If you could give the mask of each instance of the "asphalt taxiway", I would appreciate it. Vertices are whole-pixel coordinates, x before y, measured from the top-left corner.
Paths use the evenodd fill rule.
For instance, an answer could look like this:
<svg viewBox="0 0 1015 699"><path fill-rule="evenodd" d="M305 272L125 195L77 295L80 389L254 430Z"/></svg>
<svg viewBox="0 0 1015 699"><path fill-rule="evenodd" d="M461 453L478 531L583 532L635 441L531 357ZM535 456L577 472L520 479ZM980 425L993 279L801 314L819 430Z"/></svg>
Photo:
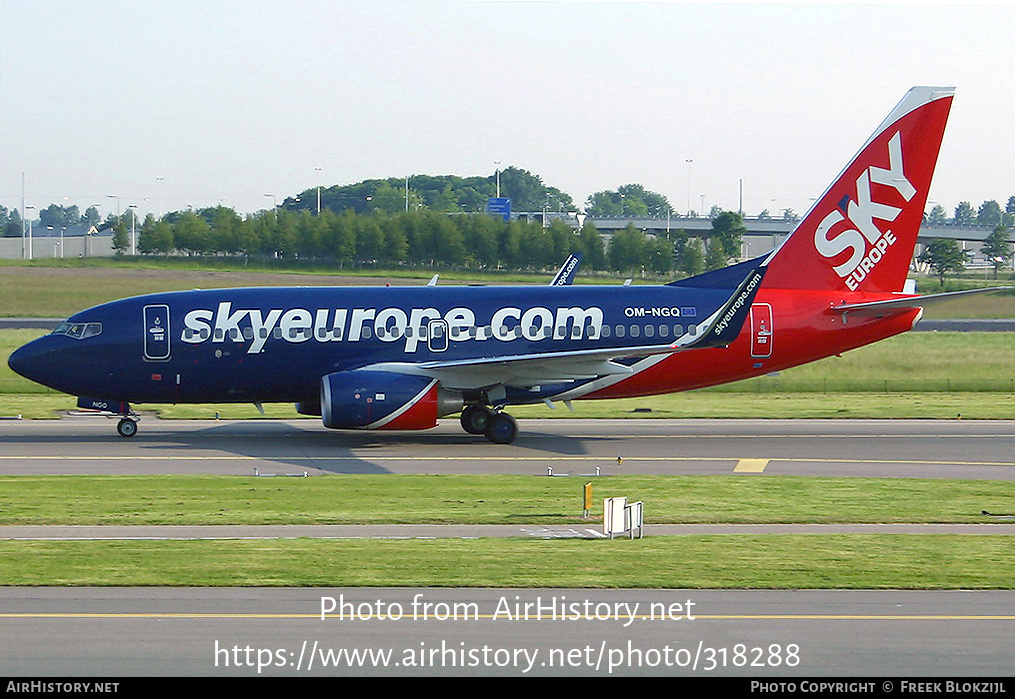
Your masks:
<svg viewBox="0 0 1015 699"><path fill-rule="evenodd" d="M227 588L205 589L149 588L0 588L0 652L5 677L56 675L79 678L141 676L301 676L360 675L383 676L599 676L672 675L688 677L860 677L878 684L864 691L890 693L892 678L1005 678L1012 672L1015 591L670 590L330 588L301 589Z"/></svg>
<svg viewBox="0 0 1015 699"><path fill-rule="evenodd" d="M779 475L1004 479L1015 479L1015 421L921 420L783 420L553 419L519 420L519 438L511 445L494 445L481 436L466 435L453 418L425 432L349 432L326 430L318 420L141 420L137 436L127 440L116 435L115 421L94 415L51 420L0 420L0 474L152 474L183 473L286 476L369 473L504 474L571 476L631 474L774 474Z"/></svg>

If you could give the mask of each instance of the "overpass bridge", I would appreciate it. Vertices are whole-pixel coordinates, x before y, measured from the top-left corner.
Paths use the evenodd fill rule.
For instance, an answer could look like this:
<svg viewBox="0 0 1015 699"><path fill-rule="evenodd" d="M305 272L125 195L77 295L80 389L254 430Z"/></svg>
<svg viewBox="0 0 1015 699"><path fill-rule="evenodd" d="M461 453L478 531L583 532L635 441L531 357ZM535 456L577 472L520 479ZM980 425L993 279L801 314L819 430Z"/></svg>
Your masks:
<svg viewBox="0 0 1015 699"><path fill-rule="evenodd" d="M707 217L617 217L585 218L583 222L592 223L600 233L611 234L630 225L651 235L664 235L668 232L682 230L693 236L706 237L712 230L712 220ZM778 245L795 227L799 219L752 218L744 217L743 221L746 231L743 237L742 257L746 259L762 254ZM925 245L932 239L940 238L956 240L962 249L979 256L983 241L993 232L992 226L932 224L924 222L921 227L916 255L923 253L920 245ZM546 213L546 221L560 220L576 228L580 226L578 217L570 214ZM542 212L517 214L520 219L541 220ZM1009 230L1008 243L1015 243L1015 234Z"/></svg>

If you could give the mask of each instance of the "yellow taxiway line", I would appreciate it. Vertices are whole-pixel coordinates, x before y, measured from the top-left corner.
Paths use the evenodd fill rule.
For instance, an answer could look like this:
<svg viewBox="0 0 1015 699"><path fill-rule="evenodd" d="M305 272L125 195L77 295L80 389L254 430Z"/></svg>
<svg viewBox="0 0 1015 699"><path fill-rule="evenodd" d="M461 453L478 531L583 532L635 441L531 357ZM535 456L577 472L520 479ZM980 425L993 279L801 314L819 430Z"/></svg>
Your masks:
<svg viewBox="0 0 1015 699"><path fill-rule="evenodd" d="M835 621L1015 621L1015 615L907 614L695 614L693 620L729 621L810 620ZM1 619L138 619L143 618L166 619L262 619L297 620L301 619L320 620L320 613L166 613L148 612L126 613L88 613L66 612L60 613L26 612L22 613L0 613ZM637 620L658 621L649 615L633 615L622 614L596 619L602 621L627 621L632 618ZM389 615L356 614L356 620L369 621L374 617L387 622L394 620ZM554 621L569 620L569 617L545 614L527 621ZM494 620L498 618L495 614L469 614L469 620ZM411 614L406 614L402 620L415 621L428 620L423 618L413 619Z"/></svg>

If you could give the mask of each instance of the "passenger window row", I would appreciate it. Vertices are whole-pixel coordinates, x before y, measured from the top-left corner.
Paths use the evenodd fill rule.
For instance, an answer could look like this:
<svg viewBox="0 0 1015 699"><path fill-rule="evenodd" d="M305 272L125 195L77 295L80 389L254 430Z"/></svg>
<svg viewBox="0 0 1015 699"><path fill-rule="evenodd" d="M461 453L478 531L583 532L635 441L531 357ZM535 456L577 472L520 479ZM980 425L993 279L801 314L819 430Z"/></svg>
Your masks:
<svg viewBox="0 0 1015 699"><path fill-rule="evenodd" d="M614 326L603 325L600 332L601 338L652 337L668 338L680 338L684 333L684 326L663 324L658 325L618 324ZM450 334L451 340L480 339L489 339L494 336L491 326L474 326L467 329L453 328ZM56 334L65 334L75 337L88 337L101 332L101 325L97 323L72 325L65 323L52 332ZM342 329L317 328L318 339L342 339ZM529 337L549 338L553 336L553 328L534 326L530 328ZM586 326L583 334L580 327L572 327L570 335L571 339L589 338L593 336L593 326ZM196 331L187 328L183 338L206 340L210 334L207 328ZM523 336L520 325L513 328L502 326L501 336L515 339ZM290 328L288 339L309 338L311 330L307 328ZM412 338L416 332L420 338L426 338L426 328L414 329L410 327L405 329L404 337ZM381 339L391 336L398 336L396 331L378 327L377 336ZM373 327L364 325L359 336L363 339L370 339L373 335ZM254 334L252 327L246 327L241 330L243 339L252 341ZM228 338L235 341L240 339L241 331L232 327L228 333ZM273 339L283 339L283 330L275 326L271 333ZM227 337L221 327L214 331L216 341ZM258 334L261 339L268 338L268 329L260 328ZM559 327L557 334L567 336L567 327ZM695 334L695 325L689 325L687 331L691 334Z"/></svg>

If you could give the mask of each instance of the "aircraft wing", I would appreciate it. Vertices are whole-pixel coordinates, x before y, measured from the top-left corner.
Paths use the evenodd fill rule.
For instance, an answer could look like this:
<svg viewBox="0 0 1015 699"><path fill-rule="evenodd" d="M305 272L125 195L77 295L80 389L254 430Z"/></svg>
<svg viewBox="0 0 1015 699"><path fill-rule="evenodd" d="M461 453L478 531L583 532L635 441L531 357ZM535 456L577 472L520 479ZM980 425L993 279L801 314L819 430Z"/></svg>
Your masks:
<svg viewBox="0 0 1015 699"><path fill-rule="evenodd" d="M461 390L475 389L498 385L521 387L594 379L601 376L633 373L630 368L613 360L628 356L625 352L595 350L587 353L573 352L520 356L508 356L456 361L419 363L384 363L372 365L370 369L431 377L439 380L443 385ZM632 348L641 352L629 356L644 356L677 351L669 345Z"/></svg>
<svg viewBox="0 0 1015 699"><path fill-rule="evenodd" d="M764 272L764 265L752 269L723 306L713 313L691 333L687 332L672 343L494 356L454 360L413 363L392 362L373 365L369 368L435 378L449 388L472 389L498 385L521 387L590 379L608 375L631 373L633 369L615 360L729 345L737 337L749 313L752 301L760 287Z"/></svg>

